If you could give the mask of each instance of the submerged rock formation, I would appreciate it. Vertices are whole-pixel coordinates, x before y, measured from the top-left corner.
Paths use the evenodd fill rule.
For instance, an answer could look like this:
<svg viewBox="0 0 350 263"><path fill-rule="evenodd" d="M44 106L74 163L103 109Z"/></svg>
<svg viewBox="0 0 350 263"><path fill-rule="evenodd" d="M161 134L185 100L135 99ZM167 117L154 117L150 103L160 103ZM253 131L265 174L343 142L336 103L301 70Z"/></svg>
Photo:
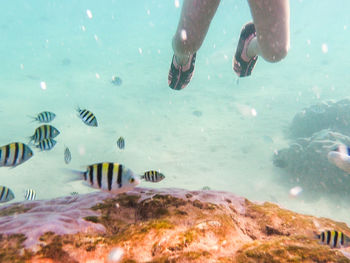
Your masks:
<svg viewBox="0 0 350 263"><path fill-rule="evenodd" d="M330 130L322 130L315 133L309 138L298 138L287 148L282 149L276 152L273 157L273 162L275 166L282 168L287 172L292 183L302 185L304 189L307 189L311 191L317 191L324 194L325 192L332 193L336 193L345 196L350 197L350 178L345 171L342 170L328 160L328 153L335 150L341 145L350 145L350 137Z"/></svg>
<svg viewBox="0 0 350 263"><path fill-rule="evenodd" d="M275 166L283 169L291 184L292 185L299 185L309 192L313 192L314 197L319 196L325 193L331 193L342 198L346 197L350 201L350 161L335 155L328 155L331 151L335 151L341 145L350 146L350 100L346 99L337 102L329 101L316 104L306 108L295 115L287 132L288 136L291 141L289 147L275 151L273 158L273 162Z"/></svg>
<svg viewBox="0 0 350 263"><path fill-rule="evenodd" d="M302 137L306 138L312 136L314 133L324 129L329 129L341 133L345 135L350 136L350 99L344 99L338 102L332 101L326 101L313 105L304 109L300 112L296 114L290 126L288 133L290 137L294 139L297 138Z"/></svg>
<svg viewBox="0 0 350 263"><path fill-rule="evenodd" d="M227 192L205 191L189 191L177 189L144 189L138 188L131 192L115 196L99 192L79 196L74 199L66 197L43 201L27 202L11 204L0 208L0 262L155 262L350 262L343 254L347 250L336 250L319 244L314 234L326 229L336 229L350 236L350 230L345 224L326 219L298 214L281 208L271 203L257 204Z"/></svg>

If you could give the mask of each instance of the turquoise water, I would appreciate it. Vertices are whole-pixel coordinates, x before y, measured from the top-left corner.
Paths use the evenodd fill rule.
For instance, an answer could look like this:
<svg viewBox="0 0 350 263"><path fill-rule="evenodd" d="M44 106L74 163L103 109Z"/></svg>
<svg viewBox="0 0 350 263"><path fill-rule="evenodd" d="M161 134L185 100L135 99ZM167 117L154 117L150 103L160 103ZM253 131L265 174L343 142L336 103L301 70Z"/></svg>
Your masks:
<svg viewBox="0 0 350 263"><path fill-rule="evenodd" d="M339 100L348 96L350 59L348 49L350 24L348 12L350 5L348 0L338 1L291 1L291 48L287 58L277 64L271 64L260 58L251 77L238 80L232 70L232 59L242 25L252 19L246 1L222 0L204 43L198 53L194 78L185 90L173 91L167 85L167 77L172 55L171 40L176 29L181 8L176 8L173 1L106 1L101 2L93 1L10 1L3 7L0 22L2 41L0 46L1 68L0 84L2 88L0 120L2 124L0 139L1 146L17 140L26 143L38 125L27 118L45 110L54 111L58 117L51 123L61 131L55 148L47 153L35 150L34 157L27 162L13 169L0 168L0 184L10 187L16 195L15 201L22 201L25 188L36 189L38 199L46 199L66 195L74 191L85 193L94 191L78 182L67 182L71 176L61 168L84 170L84 165L105 161L119 162L140 173L150 169L161 170L167 178L158 184L142 183L141 187L175 187L200 190L207 185L211 189L229 191L256 201L272 201L299 212L328 217L349 223L349 200L333 199L325 194L322 198L305 199L302 194L292 199L288 191L295 186L281 180L281 171L272 165L273 151L289 145L283 133L295 114L304 108L323 100ZM87 127L77 118L75 110L77 106L89 109L96 114L99 124L98 128ZM72 161L68 166L64 163L63 154L65 145L72 151ZM117 149L116 142L121 135L126 139L126 148L122 151ZM114 74L123 79L122 86L114 86L110 82ZM327 45L329 52L322 52L322 45ZM46 82L46 90L41 89L40 82ZM256 109L257 116L251 116L251 109ZM91 10L92 18L88 17L87 10Z"/></svg>

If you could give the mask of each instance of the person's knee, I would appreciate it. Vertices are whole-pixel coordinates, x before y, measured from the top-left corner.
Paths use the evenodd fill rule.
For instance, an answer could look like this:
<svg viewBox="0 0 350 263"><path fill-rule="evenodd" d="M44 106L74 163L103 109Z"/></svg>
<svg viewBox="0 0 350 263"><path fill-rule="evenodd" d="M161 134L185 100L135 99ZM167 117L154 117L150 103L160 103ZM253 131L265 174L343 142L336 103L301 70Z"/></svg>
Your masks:
<svg viewBox="0 0 350 263"><path fill-rule="evenodd" d="M174 36L173 41L173 48L176 53L183 54L193 54L198 51L203 41L204 40L200 39L193 34L189 34L187 35L183 33L179 33Z"/></svg>
<svg viewBox="0 0 350 263"><path fill-rule="evenodd" d="M275 43L264 49L261 49L262 56L266 61L274 63L274 62L278 62L285 58L287 55L289 49L289 45L288 44L282 45Z"/></svg>

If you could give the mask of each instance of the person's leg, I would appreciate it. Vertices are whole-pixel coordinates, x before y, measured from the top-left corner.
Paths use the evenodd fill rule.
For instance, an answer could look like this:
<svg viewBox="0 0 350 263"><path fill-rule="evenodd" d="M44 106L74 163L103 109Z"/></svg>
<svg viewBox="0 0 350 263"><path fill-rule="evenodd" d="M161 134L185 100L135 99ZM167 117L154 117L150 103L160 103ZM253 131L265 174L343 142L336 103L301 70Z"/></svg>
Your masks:
<svg viewBox="0 0 350 263"><path fill-rule="evenodd" d="M198 50L200 48L206 35L211 21L215 13L220 2L220 0L185 0L183 4L180 20L175 34L172 43L174 54L168 76L168 83L170 88L177 90L185 88L193 77L197 49Z"/></svg>
<svg viewBox="0 0 350 263"><path fill-rule="evenodd" d="M273 62L278 62L286 56L289 48L289 0L248 0L253 18L254 23L247 23L242 29L238 45L235 56L234 55L233 66L234 70L239 77L249 76L253 69L257 60L258 56L262 56L266 61Z"/></svg>
<svg viewBox="0 0 350 263"><path fill-rule="evenodd" d="M277 62L284 58L287 54L290 44L290 36L289 29L290 19L289 0L248 0L253 18L254 24L256 31L256 37L252 39L248 46L247 55L248 57L252 57L259 55L269 62Z"/></svg>
<svg viewBox="0 0 350 263"><path fill-rule="evenodd" d="M172 44L174 52L177 62L181 65L185 65L188 61L189 57L195 53L201 46L209 28L210 23L215 13L220 2L220 0L185 0L183 4L180 20L175 34L173 38Z"/></svg>

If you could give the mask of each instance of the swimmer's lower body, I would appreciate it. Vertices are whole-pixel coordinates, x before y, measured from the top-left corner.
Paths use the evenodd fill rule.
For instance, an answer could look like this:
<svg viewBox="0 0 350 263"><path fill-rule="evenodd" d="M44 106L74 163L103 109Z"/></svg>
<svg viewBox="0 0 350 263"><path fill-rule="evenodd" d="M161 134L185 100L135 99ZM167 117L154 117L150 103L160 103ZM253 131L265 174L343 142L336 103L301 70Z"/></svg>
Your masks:
<svg viewBox="0 0 350 263"><path fill-rule="evenodd" d="M253 20L247 33L243 31L249 23L242 29L238 46L233 60L234 70L239 77L249 76L259 55L267 61L272 62L277 62L285 57L289 48L289 22L290 18L289 11L289 0L248 0ZM190 81L193 75L195 63L196 53L202 44L209 28L210 23L221 0L184 0L180 20L172 42L174 53L168 78L168 83L171 88L177 90L185 88Z"/></svg>

